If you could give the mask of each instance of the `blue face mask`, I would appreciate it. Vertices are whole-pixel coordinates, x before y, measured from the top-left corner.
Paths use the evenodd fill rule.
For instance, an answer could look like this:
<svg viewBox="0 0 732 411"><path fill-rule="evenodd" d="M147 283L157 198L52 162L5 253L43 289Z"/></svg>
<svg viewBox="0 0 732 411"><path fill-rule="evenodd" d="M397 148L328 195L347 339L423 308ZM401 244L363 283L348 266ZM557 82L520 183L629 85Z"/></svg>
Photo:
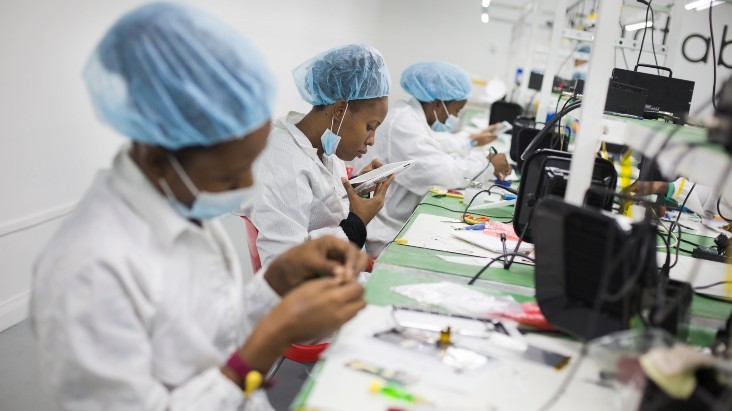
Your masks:
<svg viewBox="0 0 732 411"><path fill-rule="evenodd" d="M455 116L449 113L444 102L441 102L445 111L448 115L448 116L444 123L440 122L438 117L436 111L434 112L435 116L435 121L431 126L432 130L439 132L447 132L453 130L457 126L459 119Z"/></svg>
<svg viewBox="0 0 732 411"><path fill-rule="evenodd" d="M338 145L341 139L342 138L332 131L333 127L334 117L333 115L332 120L331 129L326 129L321 137L321 141L323 149L325 155L333 155L336 151ZM337 133L339 133L348 108L348 102L343 115L341 119Z"/></svg>
<svg viewBox="0 0 732 411"><path fill-rule="evenodd" d="M240 211L253 191L253 187L248 187L239 189L220 192L211 192L199 191L178 161L175 157L169 155L169 160L174 169L189 190L195 197L192 205L190 208L177 200L169 186L165 180L161 178L159 182L172 207L182 216L187 219L200 220L206 220L218 217L236 211Z"/></svg>

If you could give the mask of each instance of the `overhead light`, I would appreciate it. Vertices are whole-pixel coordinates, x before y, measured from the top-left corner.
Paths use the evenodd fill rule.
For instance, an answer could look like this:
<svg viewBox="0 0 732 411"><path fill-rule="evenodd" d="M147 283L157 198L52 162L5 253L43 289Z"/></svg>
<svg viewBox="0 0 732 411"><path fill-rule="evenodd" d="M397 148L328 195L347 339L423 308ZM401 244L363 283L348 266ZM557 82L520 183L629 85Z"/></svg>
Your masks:
<svg viewBox="0 0 732 411"><path fill-rule="evenodd" d="M693 1L686 4L685 7L686 10L691 10L693 9L698 11L706 9L715 6L719 4L724 3L724 1L716 0L696 0L698 1Z"/></svg>
<svg viewBox="0 0 732 411"><path fill-rule="evenodd" d="M486 8L489 7L490 3L491 0L482 0L482 7Z"/></svg>
<svg viewBox="0 0 732 411"><path fill-rule="evenodd" d="M626 31L631 32L629 31L634 31L645 28L649 28L653 26L653 22L651 21L645 21L643 22L626 25L624 27Z"/></svg>
<svg viewBox="0 0 732 411"><path fill-rule="evenodd" d="M488 23L489 21L489 17L488 13L485 12L481 14L481 21L484 23Z"/></svg>
<svg viewBox="0 0 732 411"><path fill-rule="evenodd" d="M720 4L724 3L724 1L718 0L717 1L713 1L703 5L699 6L694 10L698 11L701 11L717 5Z"/></svg>

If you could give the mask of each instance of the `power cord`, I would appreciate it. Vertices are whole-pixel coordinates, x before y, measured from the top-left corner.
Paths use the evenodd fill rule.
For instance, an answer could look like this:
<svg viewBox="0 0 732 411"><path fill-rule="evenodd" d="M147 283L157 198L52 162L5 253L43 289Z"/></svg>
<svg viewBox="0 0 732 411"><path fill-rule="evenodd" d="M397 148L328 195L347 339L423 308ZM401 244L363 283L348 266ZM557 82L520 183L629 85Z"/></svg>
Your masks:
<svg viewBox="0 0 732 411"><path fill-rule="evenodd" d="M721 194L717 201L716 206L718 215L725 221L728 223L732 223L732 219L725 217L721 212L721 198L722 200Z"/></svg>
<svg viewBox="0 0 732 411"><path fill-rule="evenodd" d="M524 254L516 252L507 252L509 253L504 253L492 259L475 274L468 283L468 285L473 285L477 280L492 264L501 259L505 259L507 257L516 256L524 258L534 263L536 263L535 259L531 258Z"/></svg>
<svg viewBox="0 0 732 411"><path fill-rule="evenodd" d="M651 26L651 35L652 49L654 57L654 59L658 75L661 75L660 70L658 67L659 65L656 52L655 45L654 35L655 31L655 27ZM649 0L648 3L648 9L650 9L651 15L651 22L654 26L655 24L655 18L654 11L651 5L652 1L653 0Z"/></svg>
<svg viewBox="0 0 732 411"><path fill-rule="evenodd" d="M711 45L713 61L712 63L713 69L713 76L712 99L712 104L715 110L717 110L716 97L717 70L717 61L713 28L713 5L710 4L708 15L709 19L709 24Z"/></svg>

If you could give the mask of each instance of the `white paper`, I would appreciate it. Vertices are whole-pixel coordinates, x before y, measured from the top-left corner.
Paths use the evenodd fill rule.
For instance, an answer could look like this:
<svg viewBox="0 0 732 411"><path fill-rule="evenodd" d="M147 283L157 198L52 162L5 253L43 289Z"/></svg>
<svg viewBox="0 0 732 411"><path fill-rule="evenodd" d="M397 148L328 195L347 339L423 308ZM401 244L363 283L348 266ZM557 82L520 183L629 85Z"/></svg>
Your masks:
<svg viewBox="0 0 732 411"><path fill-rule="evenodd" d="M417 410L481 411L496 410L536 410L554 393L565 378L573 363L559 371L536 363L515 359L502 360L469 373L457 374L439 362L427 361L420 355L391 347L386 343L370 337L376 331L391 324L389 308L369 306L342 328L337 339L326 352L326 361L317 378L305 406L323 411L337 410L348 411L385 410L390 407ZM592 358L585 358L574 380L556 405L556 410L585 410L590 403L595 411L612 410L615 391L595 384L599 370ZM377 378L372 375L347 368L345 364L356 359L367 361L391 369L397 369L420 377L420 381L408 387L409 392L423 396L432 402L432 406L412 404L389 399L382 395L369 393L369 384ZM580 346L577 342L537 335L527 335L527 342L534 346L572 356L574 362Z"/></svg>
<svg viewBox="0 0 732 411"><path fill-rule="evenodd" d="M723 281L732 281L732 272L728 273L731 267L726 264L707 260L697 259L692 257L680 255L678 262L675 267L671 269L670 277L675 280L691 282L692 287L697 287L704 286ZM732 293L728 292L728 289L732 288L732 284L723 284L712 287L698 290L699 293L720 297L732 298ZM666 253L659 252L657 256L658 265L660 266L665 263ZM676 255L671 255L672 264Z"/></svg>
<svg viewBox="0 0 732 411"><path fill-rule="evenodd" d="M469 230L454 230L458 228L466 227L468 225L460 222L456 219L428 214L419 214L409 229L399 238L407 240L407 245L441 251L464 254L476 257L484 257L493 258L499 255L494 252L454 237L456 233L466 232ZM512 252L516 242L507 240L508 250ZM522 244L522 251L532 250L531 244L525 243L525 248ZM480 232L477 232L486 237L491 237ZM500 244L500 239L497 238Z"/></svg>
<svg viewBox="0 0 732 411"><path fill-rule="evenodd" d="M494 254L492 258L484 257L456 256L452 255L437 255L437 257L447 262L465 265L469 265L479 267L485 266L487 264L494 258L502 254L500 253L492 253ZM514 259L514 263L529 265L534 265L534 263L529 260L522 257L517 257ZM501 262L497 262L493 264L501 266Z"/></svg>

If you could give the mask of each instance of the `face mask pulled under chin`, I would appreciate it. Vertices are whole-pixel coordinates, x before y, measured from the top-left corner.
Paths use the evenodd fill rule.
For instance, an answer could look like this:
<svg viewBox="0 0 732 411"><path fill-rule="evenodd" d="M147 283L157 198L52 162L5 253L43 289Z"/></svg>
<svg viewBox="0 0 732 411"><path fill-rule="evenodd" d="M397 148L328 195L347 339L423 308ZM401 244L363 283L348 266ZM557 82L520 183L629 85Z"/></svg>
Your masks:
<svg viewBox="0 0 732 411"><path fill-rule="evenodd" d="M187 219L200 220L207 220L219 217L234 212L239 212L246 216L251 210L251 199L254 188L248 187L220 192L213 192L199 191L178 161L175 157L169 155L169 161L178 175L195 198L190 208L182 203L176 198L167 182L161 177L159 183L167 198L172 207L183 217Z"/></svg>
<svg viewBox="0 0 732 411"><path fill-rule="evenodd" d="M343 117L341 118L337 132L335 133L332 131L334 123L334 116L332 117L332 121L331 128L325 130L321 137L321 142L324 154L329 156L335 154L337 147L342 138L336 133L339 133L343 123L348 107L348 101L347 105L344 111Z"/></svg>
<svg viewBox="0 0 732 411"><path fill-rule="evenodd" d="M439 117L437 115L436 111L434 111L435 116L435 120L431 127L433 131L440 132L448 132L453 130L457 125L459 121L458 117L455 116L449 113L445 104L441 102L445 111L448 115L448 116L444 123L439 121Z"/></svg>

